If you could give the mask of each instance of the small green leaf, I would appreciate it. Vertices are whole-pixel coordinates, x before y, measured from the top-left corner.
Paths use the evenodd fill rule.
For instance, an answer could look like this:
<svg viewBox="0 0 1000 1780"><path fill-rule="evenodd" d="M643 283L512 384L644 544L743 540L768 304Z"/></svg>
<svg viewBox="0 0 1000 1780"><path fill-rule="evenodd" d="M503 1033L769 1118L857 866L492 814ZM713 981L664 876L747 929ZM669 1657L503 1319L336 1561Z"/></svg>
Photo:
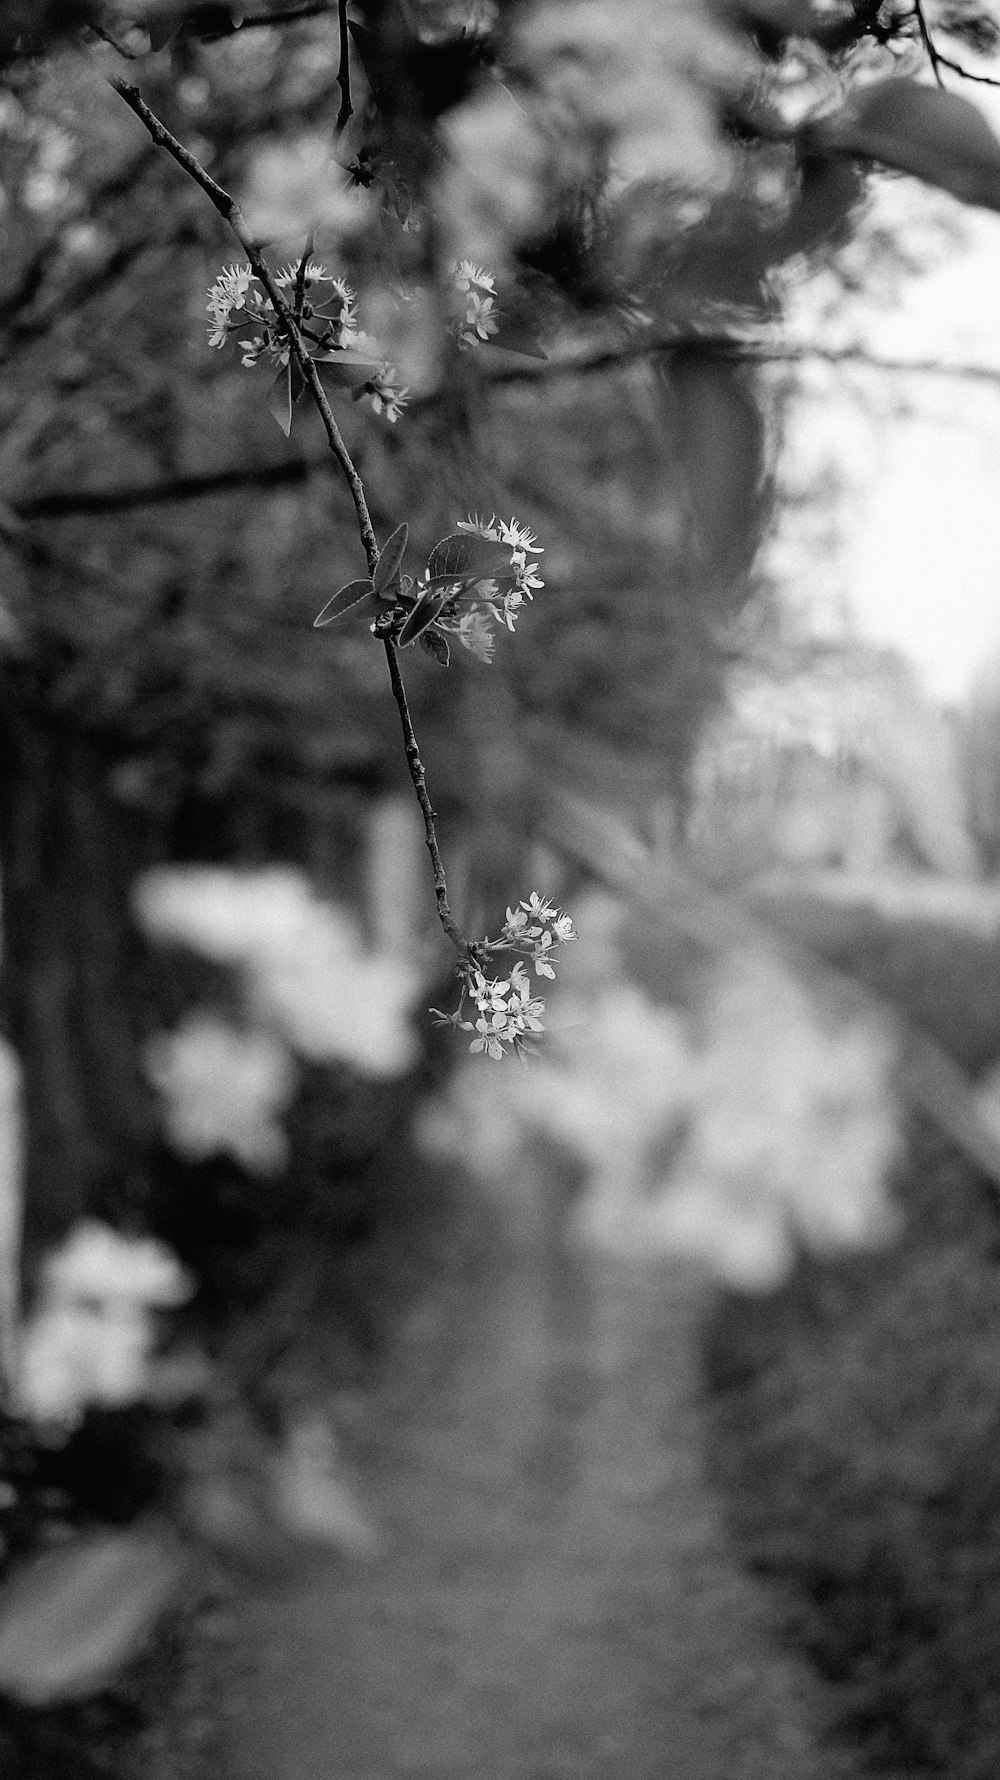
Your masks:
<svg viewBox="0 0 1000 1780"><path fill-rule="evenodd" d="M447 601L448 593L436 591L430 588L425 590L406 620L398 635L397 641L400 647L405 647L413 643L429 625L437 619Z"/></svg>
<svg viewBox="0 0 1000 1780"><path fill-rule="evenodd" d="M291 373L291 365L281 370L268 392L266 399L268 407L286 437L290 436L293 403Z"/></svg>
<svg viewBox="0 0 1000 1780"><path fill-rule="evenodd" d="M465 575L474 570L480 578L497 576L510 569L511 552L509 547L471 534L455 532L440 540L433 548L428 559L427 567L432 580L445 575Z"/></svg>
<svg viewBox="0 0 1000 1780"><path fill-rule="evenodd" d="M450 665L450 649L447 641L442 632L428 628L421 633L419 640L423 649L438 663L446 667Z"/></svg>
<svg viewBox="0 0 1000 1780"><path fill-rule="evenodd" d="M354 356L342 351L325 356L321 354L314 355L314 361L322 382L337 387L360 385L380 372L384 362Z"/></svg>
<svg viewBox="0 0 1000 1780"><path fill-rule="evenodd" d="M399 573L408 540L408 525L404 522L398 526L387 540L381 551L374 577L374 591L381 596Z"/></svg>
<svg viewBox="0 0 1000 1780"><path fill-rule="evenodd" d="M375 591L372 581L366 577L351 582L342 586L326 605L314 621L314 628L323 627L345 613L367 596L373 595Z"/></svg>

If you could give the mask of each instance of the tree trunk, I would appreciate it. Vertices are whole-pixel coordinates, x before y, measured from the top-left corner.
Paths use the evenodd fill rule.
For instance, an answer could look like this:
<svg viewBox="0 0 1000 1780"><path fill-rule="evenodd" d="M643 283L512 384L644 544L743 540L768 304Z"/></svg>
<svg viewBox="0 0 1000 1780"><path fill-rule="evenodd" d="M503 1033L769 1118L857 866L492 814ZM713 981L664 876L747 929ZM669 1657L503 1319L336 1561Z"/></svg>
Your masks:
<svg viewBox="0 0 1000 1780"><path fill-rule="evenodd" d="M101 1214L113 1200L119 1213L140 1210L148 1193L148 1157L156 1139L155 1107L141 1070L143 945L128 912L132 875L154 851L148 824L115 805L108 788L110 758L99 744L10 696L9 688L0 726L0 865L3 875L3 957L0 993L5 1030L21 1058L27 1143L24 1237L27 1273L40 1247L54 1242L81 1214Z"/></svg>

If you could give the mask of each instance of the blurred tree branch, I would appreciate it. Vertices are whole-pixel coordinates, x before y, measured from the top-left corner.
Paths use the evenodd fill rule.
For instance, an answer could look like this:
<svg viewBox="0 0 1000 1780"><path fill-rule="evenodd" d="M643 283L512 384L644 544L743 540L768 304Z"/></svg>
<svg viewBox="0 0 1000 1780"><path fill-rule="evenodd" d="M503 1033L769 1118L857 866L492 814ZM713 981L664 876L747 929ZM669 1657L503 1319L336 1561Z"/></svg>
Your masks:
<svg viewBox="0 0 1000 1780"><path fill-rule="evenodd" d="M760 364L824 364L858 367L892 375L938 377L1000 388L1000 366L971 363L944 363L935 359L897 359L859 347L827 348L820 345L785 345L735 340L725 336L694 334L655 342L603 348L558 360L506 368L483 379L486 389L524 383L546 384L553 380L611 371L651 357L693 352L737 363ZM241 488L299 485L330 464L327 450L267 464L235 465L218 470L187 474L144 485L57 490L6 503L17 519L25 522L81 515L100 517L143 507L186 502ZM442 399L436 394L413 402L413 413L433 410Z"/></svg>

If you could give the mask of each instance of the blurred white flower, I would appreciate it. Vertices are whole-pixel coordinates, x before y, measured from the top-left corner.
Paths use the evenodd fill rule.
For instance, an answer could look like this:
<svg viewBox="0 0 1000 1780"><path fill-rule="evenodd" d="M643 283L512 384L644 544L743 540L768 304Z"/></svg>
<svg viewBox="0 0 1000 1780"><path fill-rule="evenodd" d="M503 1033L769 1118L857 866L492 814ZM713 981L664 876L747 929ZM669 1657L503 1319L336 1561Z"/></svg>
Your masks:
<svg viewBox="0 0 1000 1780"><path fill-rule="evenodd" d="M34 1420L75 1424L89 1404L107 1408L120 1408L143 1397L154 1332L149 1315L134 1303L112 1301L105 1304L54 1303L40 1310L24 1329L21 1364L20 1395L24 1412Z"/></svg>
<svg viewBox="0 0 1000 1780"><path fill-rule="evenodd" d="M139 922L153 938L183 943L215 960L240 966L250 1015L263 1027L275 1027L289 1047L313 1061L345 1061L378 1078L401 1074L416 1061L416 1038L407 1017L422 989L423 972L388 951L366 949L356 921L345 909L316 899L305 875L289 867L245 872L205 867L178 867L149 871L137 882L134 897Z"/></svg>
<svg viewBox="0 0 1000 1780"><path fill-rule="evenodd" d="M501 1196L523 1174L530 1135L542 1131L583 1162L588 1176L569 1214L569 1241L631 1258L687 1257L739 1290L772 1291L792 1268L798 1246L824 1256L878 1246L897 1234L901 1217L886 1181L902 1142L894 1084L896 1044L891 1024L876 1012L822 1008L791 974L771 960L741 956L720 960L698 1003L696 1027L678 1009L657 1005L638 987L615 975L557 1003L558 1027L543 1058L500 1084L457 1079L443 1102L425 1113L419 1138L426 1147L462 1160Z"/></svg>
<svg viewBox="0 0 1000 1780"><path fill-rule="evenodd" d="M333 251L328 237L364 226L370 217L373 201L367 192L349 182L337 162L328 138L323 132L306 132L291 140L277 140L261 145L251 157L248 177L241 195L241 206L251 236L262 243L302 236L317 228L322 228L328 253Z"/></svg>
<svg viewBox="0 0 1000 1780"><path fill-rule="evenodd" d="M313 901L306 878L293 868L277 867L246 871L204 866L170 866L148 870L136 881L133 896L138 922L153 939L181 943L220 963L240 963L270 947L282 948L310 924Z"/></svg>
<svg viewBox="0 0 1000 1780"><path fill-rule="evenodd" d="M50 1253L42 1264L39 1306L22 1331L17 1395L22 1412L36 1420L74 1426L89 1404L112 1409L142 1399L149 1381L149 1364L156 1332L152 1311L177 1307L193 1295L194 1281L167 1246L155 1239L126 1237L97 1220L81 1220L73 1227L62 1247Z"/></svg>
<svg viewBox="0 0 1000 1780"><path fill-rule="evenodd" d="M173 1033L157 1035L147 1046L146 1072L164 1099L164 1121L167 1139L179 1153L192 1160L202 1160L222 1152L230 1155L252 1173L264 1176L278 1174L288 1161L288 1142L277 1118L290 1104L296 1088L296 1069L283 1042L263 1032L240 1032L208 1012L190 1014Z"/></svg>
<svg viewBox="0 0 1000 1780"><path fill-rule="evenodd" d="M47 1254L42 1267L42 1279L47 1297L64 1302L79 1299L117 1300L160 1308L176 1307L191 1297L195 1283L168 1246L156 1239L124 1236L99 1220L83 1219L75 1224L62 1247Z"/></svg>
<svg viewBox="0 0 1000 1780"><path fill-rule="evenodd" d="M246 967L250 1008L261 1022L276 1024L294 1050L314 1061L346 1061L376 1078L404 1073L416 1060L416 1038L408 1016L422 985L422 973L388 952L366 950L355 921L343 910L313 901L305 926L287 935L283 944L261 949Z"/></svg>

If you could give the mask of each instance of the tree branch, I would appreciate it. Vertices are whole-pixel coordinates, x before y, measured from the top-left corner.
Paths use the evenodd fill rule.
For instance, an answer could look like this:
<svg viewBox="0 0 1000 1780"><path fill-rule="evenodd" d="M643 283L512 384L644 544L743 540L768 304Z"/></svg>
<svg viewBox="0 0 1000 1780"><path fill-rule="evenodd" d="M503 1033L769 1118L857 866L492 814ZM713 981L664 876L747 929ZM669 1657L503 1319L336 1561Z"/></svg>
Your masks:
<svg viewBox="0 0 1000 1780"><path fill-rule="evenodd" d="M303 340L295 318L257 245L253 242L239 206L147 106L137 88L117 78L110 83L145 126L156 146L164 148L202 189L237 238L268 297L288 346L322 419L328 442L341 468L353 500L370 576L375 577L380 553L361 480L335 420L315 364ZM437 911L443 929L463 958L475 960L476 951L454 922L448 900L445 872L436 837L435 816L427 790L425 773L411 719L394 642L387 636L384 642L392 692L400 714L408 769L424 820L426 843L431 856ZM300 273L304 279L305 258Z"/></svg>
<svg viewBox="0 0 1000 1780"><path fill-rule="evenodd" d="M637 347L607 349L523 370L506 370L485 380L487 388L525 381L545 382L562 376L587 375L624 366L653 354L697 348L737 362L790 364L816 362L858 367L896 375L910 374L973 382L1000 389L1000 367L971 363L944 364L936 360L900 360L869 353L863 347L829 348L814 345L788 346L728 341L723 337L693 336ZM281 486L303 482L330 462L327 450L286 461L260 465L235 465L222 470L181 476L153 484L90 490L67 489L7 502L11 510L24 522L81 515L101 517L141 507L185 502L245 488ZM413 411L432 408L440 398L434 394L413 403Z"/></svg>
<svg viewBox="0 0 1000 1780"><path fill-rule="evenodd" d="M847 366L853 365L896 374L912 373L1000 385L1000 367L971 363L943 363L936 359L898 359L874 353L863 346L829 347L811 343L784 343L763 338L748 339L730 335L695 334L647 335L631 340L588 348L561 358L542 361L525 359L521 364L506 366L482 379L487 388L536 383L543 385L560 378L612 371L643 360L693 354L747 364L791 364L816 362ZM414 400L410 408L413 413L433 407L439 398L436 394Z"/></svg>
<svg viewBox="0 0 1000 1780"><path fill-rule="evenodd" d="M395 644L389 636L383 639L393 696L400 716L407 764L424 820L425 840L431 858L437 909L440 924L462 957L472 956L473 949L455 922L449 904L445 872L437 840L435 824L436 816L427 790L425 772L413 726Z"/></svg>
<svg viewBox="0 0 1000 1780"><path fill-rule="evenodd" d="M338 427L312 358L303 342L293 316L258 246L252 239L238 204L208 173L195 156L180 143L148 107L136 87L118 78L110 83L148 131L155 144L167 151L203 190L240 243L275 312L278 324L323 422L329 444L340 465L354 502L361 540L367 558L369 573L373 576L378 562L378 546L368 509L363 486Z"/></svg>

